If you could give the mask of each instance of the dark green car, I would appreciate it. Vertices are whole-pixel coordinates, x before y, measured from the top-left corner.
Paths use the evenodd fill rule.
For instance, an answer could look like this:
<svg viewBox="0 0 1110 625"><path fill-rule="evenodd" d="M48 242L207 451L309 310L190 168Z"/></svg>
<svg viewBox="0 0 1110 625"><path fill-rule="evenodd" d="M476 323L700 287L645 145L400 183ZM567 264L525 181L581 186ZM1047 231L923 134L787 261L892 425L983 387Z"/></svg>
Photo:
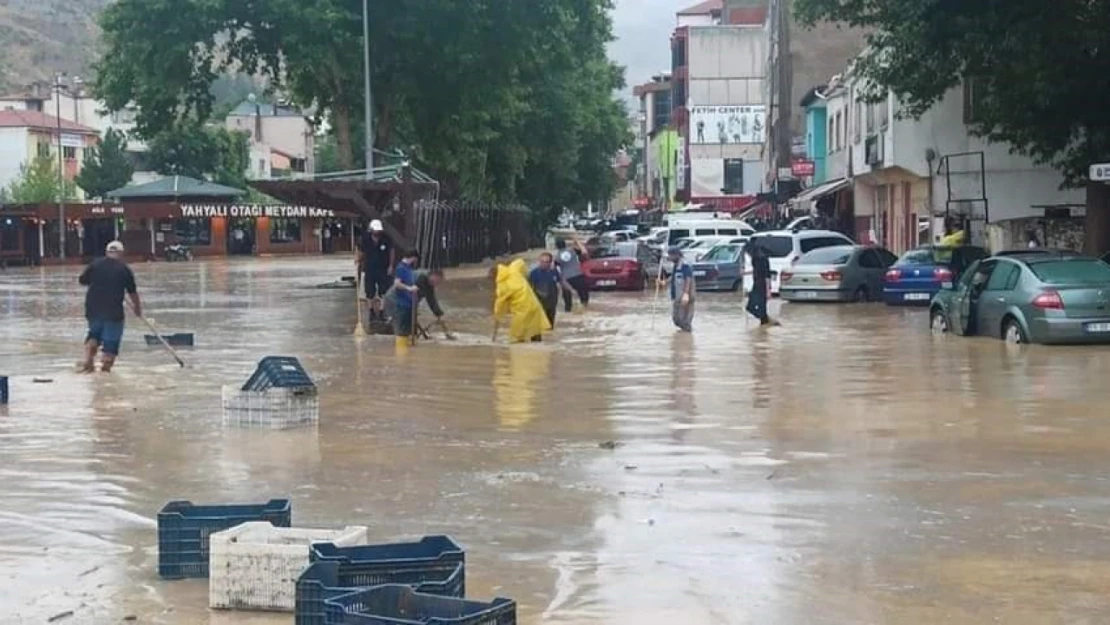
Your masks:
<svg viewBox="0 0 1110 625"><path fill-rule="evenodd" d="M930 325L935 333L951 333L963 336L994 336L1011 343L1071 344L1110 343L1110 265L1098 259L1075 255L1035 253L992 256L972 264L957 282L944 285L930 303Z"/></svg>

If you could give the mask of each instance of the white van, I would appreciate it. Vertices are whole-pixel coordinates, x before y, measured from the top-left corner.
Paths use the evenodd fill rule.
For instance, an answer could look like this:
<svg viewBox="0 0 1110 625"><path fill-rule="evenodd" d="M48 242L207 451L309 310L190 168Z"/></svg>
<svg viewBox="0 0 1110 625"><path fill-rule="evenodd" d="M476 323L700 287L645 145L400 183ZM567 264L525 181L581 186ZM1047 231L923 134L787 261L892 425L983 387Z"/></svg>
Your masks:
<svg viewBox="0 0 1110 625"><path fill-rule="evenodd" d="M780 291L780 275L782 271L788 269L802 256L812 250L826 247L856 244L850 238L838 232L825 230L781 230L777 231L760 232L749 239L749 245L758 242L769 251L769 264L771 271L771 293L777 295ZM750 257L745 251L744 258L744 292L749 293L752 288L753 280Z"/></svg>
<svg viewBox="0 0 1110 625"><path fill-rule="evenodd" d="M679 239L686 238L699 238L708 237L731 238L755 235L755 229L743 221L727 219L698 219L673 215L668 217L667 225L669 229L668 242L672 244Z"/></svg>

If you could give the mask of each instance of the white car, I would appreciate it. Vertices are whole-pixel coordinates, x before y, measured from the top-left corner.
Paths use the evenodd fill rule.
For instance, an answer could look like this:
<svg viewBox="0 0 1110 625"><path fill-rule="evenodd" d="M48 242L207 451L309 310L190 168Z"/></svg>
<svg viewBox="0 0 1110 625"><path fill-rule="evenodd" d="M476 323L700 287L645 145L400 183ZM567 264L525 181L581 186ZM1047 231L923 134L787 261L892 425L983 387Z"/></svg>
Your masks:
<svg viewBox="0 0 1110 625"><path fill-rule="evenodd" d="M791 266L806 253L818 248L856 244L850 238L839 232L824 230L803 230L797 231L782 230L776 231L760 232L750 237L748 245L759 244L768 250L771 273L771 292L776 296L780 291L780 273ZM751 293L753 281L751 259L746 251L744 257L744 293Z"/></svg>
<svg viewBox="0 0 1110 625"><path fill-rule="evenodd" d="M692 244L682 249L683 258L686 263L691 264L698 261L701 257L709 252L713 248L727 239L716 237L706 237L704 238L695 238Z"/></svg>

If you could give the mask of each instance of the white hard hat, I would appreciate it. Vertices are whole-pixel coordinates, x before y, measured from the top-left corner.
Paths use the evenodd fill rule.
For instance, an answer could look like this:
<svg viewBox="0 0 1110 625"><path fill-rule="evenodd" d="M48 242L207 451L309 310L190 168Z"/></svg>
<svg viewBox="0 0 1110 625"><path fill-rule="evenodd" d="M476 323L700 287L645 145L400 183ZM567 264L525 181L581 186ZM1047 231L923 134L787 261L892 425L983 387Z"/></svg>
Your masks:
<svg viewBox="0 0 1110 625"><path fill-rule="evenodd" d="M119 241L111 241L106 247L106 253L124 253L124 245Z"/></svg>
<svg viewBox="0 0 1110 625"><path fill-rule="evenodd" d="M376 232L381 232L384 230L382 222L379 220L375 219L370 222L369 227L371 231Z"/></svg>

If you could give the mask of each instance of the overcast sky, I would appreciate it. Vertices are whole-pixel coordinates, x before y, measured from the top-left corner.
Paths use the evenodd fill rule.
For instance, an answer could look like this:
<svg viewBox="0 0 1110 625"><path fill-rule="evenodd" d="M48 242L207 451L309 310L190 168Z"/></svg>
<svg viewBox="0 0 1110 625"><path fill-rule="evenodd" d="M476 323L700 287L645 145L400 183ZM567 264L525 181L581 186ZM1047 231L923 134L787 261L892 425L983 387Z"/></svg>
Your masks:
<svg viewBox="0 0 1110 625"><path fill-rule="evenodd" d="M676 23L675 12L696 4L699 0L615 0L614 30L617 40L611 44L610 55L617 63L626 66L626 80L629 86L647 82L653 74L670 70L669 40Z"/></svg>

